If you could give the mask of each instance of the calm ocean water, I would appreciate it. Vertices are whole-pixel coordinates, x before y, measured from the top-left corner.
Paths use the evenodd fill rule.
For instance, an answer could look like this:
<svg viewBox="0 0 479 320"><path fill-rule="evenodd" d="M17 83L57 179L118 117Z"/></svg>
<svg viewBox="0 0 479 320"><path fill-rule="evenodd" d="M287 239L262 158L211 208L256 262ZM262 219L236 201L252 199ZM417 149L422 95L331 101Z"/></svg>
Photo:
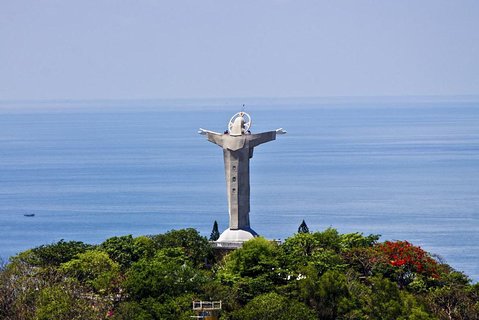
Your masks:
<svg viewBox="0 0 479 320"><path fill-rule="evenodd" d="M303 218L313 231L331 226L343 232L379 233L383 239L405 239L443 257L448 263L479 281L479 99L423 99L293 100L247 100L247 109L253 119L253 133L284 127L289 133L257 148L251 163L251 218L253 229L269 238L284 239L296 231ZM242 101L204 101L179 101L1 102L0 107L0 257L6 258L28 248L62 239L98 243L111 236L129 234L137 235L161 233L171 229L194 227L207 237L215 219L223 230L228 222L222 154L222 150L195 133L198 127L223 132L229 118L241 108ZM33 212L35 217L24 217Z"/></svg>

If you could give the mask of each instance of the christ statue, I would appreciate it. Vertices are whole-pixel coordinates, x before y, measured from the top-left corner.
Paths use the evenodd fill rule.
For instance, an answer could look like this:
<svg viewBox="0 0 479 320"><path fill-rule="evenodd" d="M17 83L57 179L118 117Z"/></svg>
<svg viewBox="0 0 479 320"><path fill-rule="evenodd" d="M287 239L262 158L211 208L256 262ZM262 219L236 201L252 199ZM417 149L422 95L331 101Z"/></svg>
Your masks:
<svg viewBox="0 0 479 320"><path fill-rule="evenodd" d="M223 149L226 183L228 199L229 217L229 228L223 232L217 242L239 242L246 241L258 235L250 226L249 211L250 213L250 191L249 162L253 155L254 148L260 144L275 140L277 134L285 134L286 132L281 128L274 131L252 134L249 130L251 127L251 118L246 112L239 112L232 117L228 125L228 130L223 134L199 128L198 133L205 135L209 141L218 145Z"/></svg>

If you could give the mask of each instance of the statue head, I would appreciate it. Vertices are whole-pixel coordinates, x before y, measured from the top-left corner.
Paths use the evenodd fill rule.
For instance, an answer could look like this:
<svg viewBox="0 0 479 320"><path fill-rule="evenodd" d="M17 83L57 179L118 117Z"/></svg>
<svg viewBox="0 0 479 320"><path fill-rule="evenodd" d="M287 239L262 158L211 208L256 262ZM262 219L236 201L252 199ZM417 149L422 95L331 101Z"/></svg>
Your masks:
<svg viewBox="0 0 479 320"><path fill-rule="evenodd" d="M241 116L235 119L233 123L230 131L230 135L237 136L244 134L244 127L245 121L243 117Z"/></svg>
<svg viewBox="0 0 479 320"><path fill-rule="evenodd" d="M246 133L249 129L251 125L251 118L247 113L243 112L239 112L234 115L231 119L228 126L230 136L240 136Z"/></svg>

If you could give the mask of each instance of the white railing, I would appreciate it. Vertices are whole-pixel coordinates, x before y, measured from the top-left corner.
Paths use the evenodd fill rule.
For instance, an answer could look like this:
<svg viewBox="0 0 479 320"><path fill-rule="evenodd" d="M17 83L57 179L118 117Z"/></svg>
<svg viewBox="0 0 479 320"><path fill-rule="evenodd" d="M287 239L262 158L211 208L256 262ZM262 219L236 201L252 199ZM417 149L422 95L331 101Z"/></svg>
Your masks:
<svg viewBox="0 0 479 320"><path fill-rule="evenodd" d="M209 241L210 245L214 248L233 249L241 248L244 243L243 241L228 241L230 242L223 241L219 242L215 241ZM275 239L269 241L276 243L277 245L281 245L283 241Z"/></svg>
<svg viewBox="0 0 479 320"><path fill-rule="evenodd" d="M193 301L193 310L221 310L222 308L222 301Z"/></svg>
<svg viewBox="0 0 479 320"><path fill-rule="evenodd" d="M220 242L210 241L211 246L214 248L215 248L234 249L242 247L242 246L244 242Z"/></svg>

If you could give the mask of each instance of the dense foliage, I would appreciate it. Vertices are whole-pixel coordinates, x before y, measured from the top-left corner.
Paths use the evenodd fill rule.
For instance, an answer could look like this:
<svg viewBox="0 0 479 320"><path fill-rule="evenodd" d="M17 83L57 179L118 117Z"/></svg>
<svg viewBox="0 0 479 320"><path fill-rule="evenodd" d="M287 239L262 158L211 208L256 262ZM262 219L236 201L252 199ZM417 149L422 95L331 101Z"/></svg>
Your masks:
<svg viewBox="0 0 479 320"><path fill-rule="evenodd" d="M473 284L465 275L434 259L430 254L406 241L388 241L379 243L376 235L365 236L359 233L341 234L330 228L320 232L307 232L305 227L301 231L279 244L260 237L246 242L242 248L226 253L213 250L206 239L193 229L178 230L159 235L136 237L129 236L113 237L96 246L70 241L62 241L22 252L0 267L0 319L53 319L57 320L68 319L190 319L193 314L191 304L192 300L223 300L221 318L233 320L264 319L405 319L415 320L444 319L479 319L479 284Z"/></svg>

